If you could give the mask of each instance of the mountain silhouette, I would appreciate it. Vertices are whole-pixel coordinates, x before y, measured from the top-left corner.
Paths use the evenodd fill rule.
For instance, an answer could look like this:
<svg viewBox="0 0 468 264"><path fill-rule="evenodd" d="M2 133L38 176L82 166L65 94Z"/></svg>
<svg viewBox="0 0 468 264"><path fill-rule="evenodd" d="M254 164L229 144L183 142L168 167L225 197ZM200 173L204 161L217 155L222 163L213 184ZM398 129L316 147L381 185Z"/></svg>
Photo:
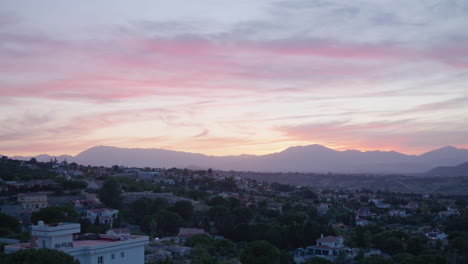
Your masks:
<svg viewBox="0 0 468 264"><path fill-rule="evenodd" d="M437 176L468 176L468 162L463 163L456 166L440 166L430 170L426 173L426 175Z"/></svg>
<svg viewBox="0 0 468 264"><path fill-rule="evenodd" d="M311 172L324 173L328 172L339 173L375 173L379 174L400 173L424 173L438 166L453 166L468 161L468 150L448 146L419 155L407 155L393 151L362 151L354 150L338 151L319 145L292 146L281 152L264 155L211 156L202 154L168 150L161 149L123 148L104 146L97 146L86 150L73 157L66 155L57 157L58 161L66 158L68 162L75 162L79 164L102 166L122 165L130 167L163 167L168 168L173 167L184 168L189 166L203 168L209 168L225 170L253 171L262 172ZM39 161L49 161L52 157L48 155L40 155L35 157ZM12 157L27 160L32 157Z"/></svg>

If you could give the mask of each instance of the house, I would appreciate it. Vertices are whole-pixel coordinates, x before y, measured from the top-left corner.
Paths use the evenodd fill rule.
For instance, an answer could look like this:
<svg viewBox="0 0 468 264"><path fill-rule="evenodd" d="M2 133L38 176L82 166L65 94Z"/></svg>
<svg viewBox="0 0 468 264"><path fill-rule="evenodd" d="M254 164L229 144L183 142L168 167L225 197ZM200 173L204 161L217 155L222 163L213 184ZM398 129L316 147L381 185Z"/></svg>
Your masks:
<svg viewBox="0 0 468 264"><path fill-rule="evenodd" d="M104 182L103 180L92 180L94 181L85 180L86 184L87 182L87 186L86 188L94 190L97 190L101 188Z"/></svg>
<svg viewBox="0 0 468 264"><path fill-rule="evenodd" d="M447 217L453 215L457 215L460 213L455 209L449 208L448 207L446 211L442 211L438 212L438 215L441 217Z"/></svg>
<svg viewBox="0 0 468 264"><path fill-rule="evenodd" d="M59 185L55 182L50 180L31 180L25 183L25 187L29 188L38 187L56 187Z"/></svg>
<svg viewBox="0 0 468 264"><path fill-rule="evenodd" d="M87 199L89 200L83 199L79 200L73 200L72 202L75 208L79 209L88 207L95 206L100 205L98 204L100 203L93 199Z"/></svg>
<svg viewBox="0 0 468 264"><path fill-rule="evenodd" d="M318 209L318 213L321 215L326 215L328 213L328 209L329 205L326 203L321 203L317 209Z"/></svg>
<svg viewBox="0 0 468 264"><path fill-rule="evenodd" d="M388 212L390 216L394 216L403 217L407 216L406 213L406 211L404 210L391 210Z"/></svg>
<svg viewBox="0 0 468 264"><path fill-rule="evenodd" d="M113 223L119 212L119 210L106 208L102 208L100 209L90 209L86 210L86 218L89 219L92 224L95 224L97 219L99 222L99 224L108 224L112 227Z"/></svg>
<svg viewBox="0 0 468 264"><path fill-rule="evenodd" d="M376 207L384 209L386 208L390 208L390 204L384 203L378 203L380 204L376 204Z"/></svg>
<svg viewBox="0 0 468 264"><path fill-rule="evenodd" d="M434 231L432 232L426 233L425 236L430 240L445 240L447 238L447 234L446 234L443 232Z"/></svg>
<svg viewBox="0 0 468 264"><path fill-rule="evenodd" d="M36 193L22 193L18 194L17 199L23 209L35 212L35 211L39 211L42 208L44 208L48 206L47 194L39 192L34 192Z"/></svg>
<svg viewBox="0 0 468 264"><path fill-rule="evenodd" d="M356 216L355 222L356 220L356 226L364 226L369 224L369 221L365 219L357 217Z"/></svg>
<svg viewBox="0 0 468 264"><path fill-rule="evenodd" d="M344 240L342 236L329 236L323 237L323 234L320 238L316 240L316 245L314 246L308 246L307 249L309 255L318 256L337 256L340 252L345 250L344 244Z"/></svg>
<svg viewBox="0 0 468 264"><path fill-rule="evenodd" d="M418 209L419 208L419 204L418 203L414 201L409 201L407 205L403 206L406 209L408 209L413 211Z"/></svg>
<svg viewBox="0 0 468 264"><path fill-rule="evenodd" d="M370 211L369 208L360 208L359 210L358 208L357 214L356 212L357 217L372 217L376 215Z"/></svg>
<svg viewBox="0 0 468 264"><path fill-rule="evenodd" d="M187 239L196 235L201 235L205 234L207 235L209 234L202 229L194 228L179 228L179 232L177 236L177 240L179 244L184 244Z"/></svg>
<svg viewBox="0 0 468 264"><path fill-rule="evenodd" d="M5 246L5 253L12 253L23 249L44 248L59 250L73 257L82 264L104 264L108 263L119 264L144 264L144 247L149 241L148 236L122 235L112 236L101 234L90 234L74 236L74 234L80 233L81 227L79 223L70 223L46 224L38 220L38 224L31 227L31 242Z"/></svg>

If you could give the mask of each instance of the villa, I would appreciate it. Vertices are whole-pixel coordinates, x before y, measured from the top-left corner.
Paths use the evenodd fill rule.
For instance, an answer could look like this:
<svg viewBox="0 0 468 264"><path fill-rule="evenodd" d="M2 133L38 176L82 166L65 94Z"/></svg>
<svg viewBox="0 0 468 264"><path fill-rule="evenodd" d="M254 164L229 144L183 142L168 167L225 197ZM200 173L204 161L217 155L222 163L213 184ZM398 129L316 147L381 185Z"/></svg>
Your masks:
<svg viewBox="0 0 468 264"><path fill-rule="evenodd" d="M40 248L45 248L59 250L74 257L75 259L79 260L81 264L103 264L107 263L120 264L144 264L144 247L149 241L148 236L125 235L88 234L76 235L81 232L81 227L79 223L67 223L49 224L39 221L37 225L32 225L31 238L31 242L5 246L5 253L12 253L23 249Z"/></svg>

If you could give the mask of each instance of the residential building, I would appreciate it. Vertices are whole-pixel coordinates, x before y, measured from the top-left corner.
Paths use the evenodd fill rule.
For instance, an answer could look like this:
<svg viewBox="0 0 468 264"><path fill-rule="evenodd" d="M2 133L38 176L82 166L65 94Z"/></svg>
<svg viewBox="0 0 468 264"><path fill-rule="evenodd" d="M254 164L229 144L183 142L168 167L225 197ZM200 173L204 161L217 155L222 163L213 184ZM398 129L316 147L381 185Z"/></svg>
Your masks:
<svg viewBox="0 0 468 264"><path fill-rule="evenodd" d="M388 212L390 216L392 216L405 217L406 215L406 211L404 210L391 210Z"/></svg>
<svg viewBox="0 0 468 264"><path fill-rule="evenodd" d="M81 232L81 228L79 223L63 223L46 225L40 220L37 225L33 225L31 231L31 242L5 246L5 253L12 253L23 249L38 248L46 248L59 250L74 257L82 264L105 264L109 263L116 264L144 264L144 247L149 241L148 236L122 235L116 235L112 236L108 235L89 234L83 235L73 235Z"/></svg>
<svg viewBox="0 0 468 264"><path fill-rule="evenodd" d="M316 245L307 247L307 251L309 255L320 256L337 256L340 252L345 250L343 237L339 236L329 236L323 237L323 235L322 234L321 238L316 240Z"/></svg>
<svg viewBox="0 0 468 264"><path fill-rule="evenodd" d="M114 221L117 217L119 212L119 210L106 208L102 208L100 209L90 209L86 210L86 218L88 218L92 224L95 224L98 220L99 224L108 224L112 226Z"/></svg>
<svg viewBox="0 0 468 264"><path fill-rule="evenodd" d="M42 208L48 207L48 203L47 194L39 192L34 192L36 193L22 193L18 194L17 199L17 200L21 205L24 210L34 211L32 212L38 211Z"/></svg>
<svg viewBox="0 0 468 264"><path fill-rule="evenodd" d="M329 204L325 203L321 203L318 208L318 213L321 215L326 215L328 212Z"/></svg>
<svg viewBox="0 0 468 264"><path fill-rule="evenodd" d="M382 209L389 208L390 208L390 204L384 203L378 203L380 204L376 204L375 206Z"/></svg>
<svg viewBox="0 0 468 264"><path fill-rule="evenodd" d="M357 217L356 216L355 223L356 221L356 226L364 226L369 224L369 221L365 219Z"/></svg>
<svg viewBox="0 0 468 264"><path fill-rule="evenodd" d="M419 208L419 204L418 203L414 201L410 201L407 205L403 206L405 208L413 211L418 209Z"/></svg>
<svg viewBox="0 0 468 264"><path fill-rule="evenodd" d="M358 208L356 215L359 217L372 217L376 215L370 211L369 208L360 208L359 210Z"/></svg>
<svg viewBox="0 0 468 264"><path fill-rule="evenodd" d="M183 244L187 239L193 236L198 235L209 234L202 229L194 228L179 228L179 232L177 238L177 240L179 244Z"/></svg>

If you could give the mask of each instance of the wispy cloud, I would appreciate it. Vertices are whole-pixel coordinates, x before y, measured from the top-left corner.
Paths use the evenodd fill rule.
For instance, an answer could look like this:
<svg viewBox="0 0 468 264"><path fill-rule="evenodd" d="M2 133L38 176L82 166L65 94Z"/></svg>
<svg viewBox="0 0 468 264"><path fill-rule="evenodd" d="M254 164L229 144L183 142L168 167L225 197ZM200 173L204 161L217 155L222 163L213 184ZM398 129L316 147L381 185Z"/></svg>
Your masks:
<svg viewBox="0 0 468 264"><path fill-rule="evenodd" d="M182 145L193 151L216 153L245 151L252 153L283 148L290 144L319 143L337 147L380 148L418 152L440 144L467 145L462 135L466 130L462 116L468 116L466 82L468 54L468 34L463 25L468 23L468 5L461 0L436 3L397 1L386 3L365 0L361 2L292 0L288 1L228 1L220 3L183 3L187 8L182 11L173 3L156 7L150 2L147 10L135 5L116 3L113 11L102 9L111 2L104 2L92 7L85 2L80 10L66 5L36 4L25 6L15 2L0 6L0 52L0 142L11 151L26 151L29 143L32 151L73 148L80 146L66 141L78 139L85 146L101 141L122 146L164 146L175 149ZM36 8L48 8L47 17ZM99 15L94 14L83 10L95 10Z"/></svg>

